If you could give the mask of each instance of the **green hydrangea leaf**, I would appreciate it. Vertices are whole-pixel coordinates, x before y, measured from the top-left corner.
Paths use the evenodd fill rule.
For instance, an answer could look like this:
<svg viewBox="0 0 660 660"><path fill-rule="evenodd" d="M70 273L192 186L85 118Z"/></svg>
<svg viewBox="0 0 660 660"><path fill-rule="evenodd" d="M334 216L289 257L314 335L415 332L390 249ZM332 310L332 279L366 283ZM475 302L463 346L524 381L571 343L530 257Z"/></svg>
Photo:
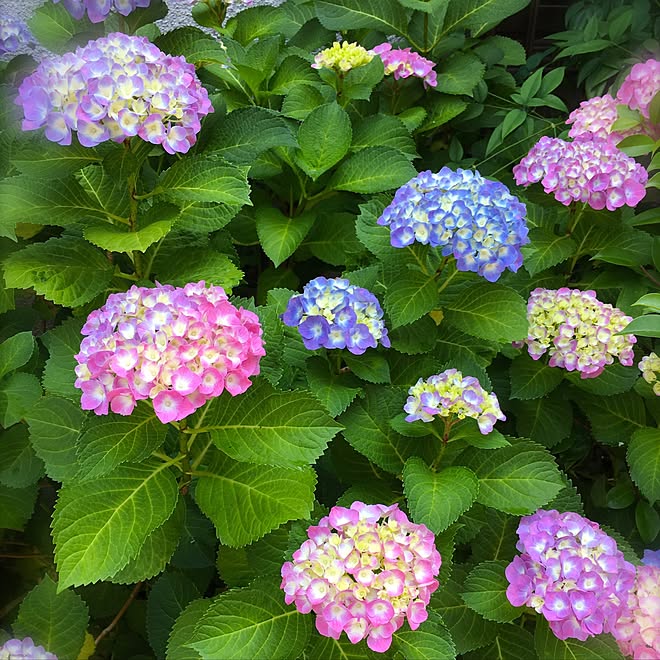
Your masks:
<svg viewBox="0 0 660 660"><path fill-rule="evenodd" d="M58 585L47 574L42 581L29 592L21 604L14 627L14 634L18 637L31 637L35 644L43 646L47 651L63 658L76 658L83 645L89 618L88 608L80 596L69 589L58 592Z"/></svg>
<svg viewBox="0 0 660 660"><path fill-rule="evenodd" d="M20 332L10 337L0 344L0 379L8 373L21 367L29 361L35 346L34 338L31 332Z"/></svg>
<svg viewBox="0 0 660 660"><path fill-rule="evenodd" d="M653 504L660 499L660 430L651 428L635 430L627 450L627 459L631 477L644 496Z"/></svg>
<svg viewBox="0 0 660 660"><path fill-rule="evenodd" d="M307 644L312 631L311 617L300 614L294 607L285 605L279 586L279 579L257 581L248 587L229 591L216 597L201 617L188 644L206 658L222 658L226 660L242 660L247 657L266 657L272 660L282 660L299 656Z"/></svg>
<svg viewBox="0 0 660 660"><path fill-rule="evenodd" d="M307 517L312 512L316 475L310 467L294 469L237 462L215 450L202 477L200 475L194 495L200 509L211 519L216 527L219 539L224 544L235 547L239 547L257 540L273 529L290 520Z"/></svg>
<svg viewBox="0 0 660 660"><path fill-rule="evenodd" d="M89 482L64 484L60 490L52 525L56 562L60 577L60 590L68 586L92 583L113 576L137 556L150 533L164 523L172 515L178 496L178 488L173 471L164 463L146 462L141 464L122 465L109 474Z"/></svg>
<svg viewBox="0 0 660 660"><path fill-rule="evenodd" d="M0 445L3 449L0 453L0 484L14 488L23 488L38 481L44 474L44 464L37 456L30 443L27 424L16 424L7 430L0 430Z"/></svg>
<svg viewBox="0 0 660 660"><path fill-rule="evenodd" d="M61 397L47 396L36 402L25 417L29 426L31 443L37 455L44 461L46 472L50 478L60 482L76 477L80 470L76 452L77 440L80 434L85 416L79 405Z"/></svg>
<svg viewBox="0 0 660 660"><path fill-rule="evenodd" d="M336 435L341 426L331 419L312 395L304 391L280 392L263 381L255 384L240 396L232 397L227 393L213 400L207 409L197 419L201 429L209 432L214 443L224 452L236 460L287 467L301 467L315 462L325 449L330 439Z"/></svg>
<svg viewBox="0 0 660 660"><path fill-rule="evenodd" d="M419 457L411 457L406 462L403 472L404 489L412 518L415 522L424 524L437 534L445 530L467 510L477 498L479 482L475 474L470 470L461 466L452 466L435 473Z"/></svg>
<svg viewBox="0 0 660 660"><path fill-rule="evenodd" d="M504 561L486 561L477 565L466 578L462 595L463 599L467 605L488 620L504 623L514 620L521 614L523 608L516 608L509 603L506 594L506 590L509 584L504 572L508 562Z"/></svg>
<svg viewBox="0 0 660 660"><path fill-rule="evenodd" d="M462 463L473 471L479 479L479 493L477 499L480 503L507 513L518 515L530 514L553 499L563 487L563 479L551 454L541 446L531 441L521 441L506 447L485 452L475 448L469 449L464 453Z"/></svg>
<svg viewBox="0 0 660 660"><path fill-rule="evenodd" d="M84 480L93 479L110 472L120 463L131 462L138 462L146 458L163 443L168 427L158 420L151 405L140 401L129 417L119 415L95 416L89 419L78 442L78 462L80 466L79 477Z"/></svg>
<svg viewBox="0 0 660 660"><path fill-rule="evenodd" d="M5 281L9 287L26 289L31 288L54 303L70 307L76 307L88 302L105 290L112 276L114 267L102 251L77 238L67 236L60 238L52 238L43 243L34 243L12 254L4 263Z"/></svg>

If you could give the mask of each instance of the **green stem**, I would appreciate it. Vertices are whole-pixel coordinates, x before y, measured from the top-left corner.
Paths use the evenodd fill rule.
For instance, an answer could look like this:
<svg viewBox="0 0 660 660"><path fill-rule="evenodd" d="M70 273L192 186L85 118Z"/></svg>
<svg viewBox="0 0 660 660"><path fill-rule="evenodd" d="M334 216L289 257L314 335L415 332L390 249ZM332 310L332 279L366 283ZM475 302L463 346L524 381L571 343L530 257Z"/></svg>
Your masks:
<svg viewBox="0 0 660 660"><path fill-rule="evenodd" d="M587 203L585 202L577 212L572 222L570 222L567 228L566 235L570 236L575 230L584 213Z"/></svg>
<svg viewBox="0 0 660 660"><path fill-rule="evenodd" d="M459 272L460 271L456 270L452 272L438 289L438 294L439 294L448 286L451 281Z"/></svg>
<svg viewBox="0 0 660 660"><path fill-rule="evenodd" d="M562 123L560 122L555 123L550 121L550 126L539 130L513 143L507 145L490 155L479 163L479 170L483 165L483 164L507 150L524 142L551 129L553 130ZM506 165L496 171L493 175L500 171L501 169L505 169L509 165Z"/></svg>

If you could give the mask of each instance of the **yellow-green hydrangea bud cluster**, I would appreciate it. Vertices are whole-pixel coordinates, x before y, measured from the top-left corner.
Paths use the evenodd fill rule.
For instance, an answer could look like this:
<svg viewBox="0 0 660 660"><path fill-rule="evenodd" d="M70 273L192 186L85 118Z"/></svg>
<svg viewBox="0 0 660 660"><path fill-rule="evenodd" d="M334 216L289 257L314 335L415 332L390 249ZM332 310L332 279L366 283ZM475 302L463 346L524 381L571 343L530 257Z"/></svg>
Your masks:
<svg viewBox="0 0 660 660"><path fill-rule="evenodd" d="M368 64L373 59L374 54L356 43L345 42L334 42L331 47L321 51L315 56L315 61L311 66L316 69L327 68L333 69L340 73L345 73L352 69Z"/></svg>
<svg viewBox="0 0 660 660"><path fill-rule="evenodd" d="M660 382L658 379L658 375L660 372L660 357L652 351L648 356L644 356L641 360L638 366L645 381L653 386L653 392L658 396L660 396Z"/></svg>

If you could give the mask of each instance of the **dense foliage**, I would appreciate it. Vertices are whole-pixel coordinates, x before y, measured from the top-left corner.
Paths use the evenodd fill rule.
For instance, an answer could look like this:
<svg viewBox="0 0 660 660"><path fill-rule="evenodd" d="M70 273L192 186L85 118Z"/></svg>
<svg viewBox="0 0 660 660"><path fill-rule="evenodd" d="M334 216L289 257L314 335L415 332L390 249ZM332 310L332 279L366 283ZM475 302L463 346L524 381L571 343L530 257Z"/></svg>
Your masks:
<svg viewBox="0 0 660 660"><path fill-rule="evenodd" d="M199 25L161 34L154 23L167 10L160 0L65 0L40 6L28 27L3 18L0 50L8 54L32 39L55 53L40 63L21 55L3 65L0 102L0 262L5 286L0 292L0 556L3 562L0 657L154 657L175 660L266 658L547 659L660 657L660 429L660 362L653 343L660 336L659 77L653 21L639 19L646 3L576 3L542 66L496 26L528 5L525 0L289 0L277 7L206 0L190 8ZM577 62L585 96L563 95L564 61Z"/></svg>

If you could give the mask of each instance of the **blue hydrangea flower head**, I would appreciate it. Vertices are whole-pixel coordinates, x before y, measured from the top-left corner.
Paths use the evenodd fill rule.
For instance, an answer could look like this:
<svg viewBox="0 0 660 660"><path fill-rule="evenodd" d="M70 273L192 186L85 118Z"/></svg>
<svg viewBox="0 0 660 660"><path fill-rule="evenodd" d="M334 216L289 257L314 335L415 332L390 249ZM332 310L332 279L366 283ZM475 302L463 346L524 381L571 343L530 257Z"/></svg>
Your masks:
<svg viewBox="0 0 660 660"><path fill-rule="evenodd" d="M516 273L524 258L519 248L528 243L528 229L525 222L526 208L501 182L486 179L476 171L444 167L438 172L424 171L397 190L393 200L378 220L378 225L390 225L392 246L402 248L416 242L442 248L443 256L454 255L458 270L476 272L490 282L495 282L506 268Z"/></svg>
<svg viewBox="0 0 660 660"><path fill-rule="evenodd" d="M354 286L346 279L317 277L305 286L302 293L291 297L282 318L285 325L298 328L306 348L312 350L322 347L330 349L347 349L354 354L363 354L369 346L375 348L379 342L386 347L390 346L387 330L382 319L383 312L376 297L366 289Z"/></svg>

